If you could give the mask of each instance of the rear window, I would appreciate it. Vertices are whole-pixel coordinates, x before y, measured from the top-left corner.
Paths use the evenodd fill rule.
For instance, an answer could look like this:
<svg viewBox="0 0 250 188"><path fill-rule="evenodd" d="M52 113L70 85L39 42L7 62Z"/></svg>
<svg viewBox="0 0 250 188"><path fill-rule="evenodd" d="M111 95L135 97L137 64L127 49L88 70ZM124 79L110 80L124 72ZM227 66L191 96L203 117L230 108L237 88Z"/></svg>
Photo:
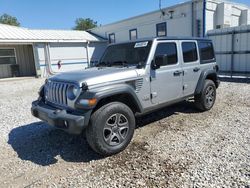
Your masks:
<svg viewBox="0 0 250 188"><path fill-rule="evenodd" d="M202 63L209 63L214 61L215 60L215 56L213 46L214 45L210 42L199 42L198 44L200 52L201 62Z"/></svg>
<svg viewBox="0 0 250 188"><path fill-rule="evenodd" d="M187 63L197 61L198 59L196 44L195 42L184 42L182 43L183 59L185 63Z"/></svg>

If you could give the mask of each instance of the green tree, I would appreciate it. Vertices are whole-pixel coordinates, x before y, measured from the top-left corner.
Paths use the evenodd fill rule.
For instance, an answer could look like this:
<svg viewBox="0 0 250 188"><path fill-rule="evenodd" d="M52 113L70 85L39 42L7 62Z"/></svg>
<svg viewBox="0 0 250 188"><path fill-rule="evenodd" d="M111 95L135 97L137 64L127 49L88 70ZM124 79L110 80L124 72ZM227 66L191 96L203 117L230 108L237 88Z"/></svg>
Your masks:
<svg viewBox="0 0 250 188"><path fill-rule="evenodd" d="M4 14L0 16L0 23L5 24L16 26L20 26L20 24L17 19L17 18L7 14Z"/></svg>
<svg viewBox="0 0 250 188"><path fill-rule="evenodd" d="M85 30L83 31L90 29L91 29L97 26L97 22L89 18L83 19L85 18L77 18L75 22L75 27L72 29L77 30Z"/></svg>

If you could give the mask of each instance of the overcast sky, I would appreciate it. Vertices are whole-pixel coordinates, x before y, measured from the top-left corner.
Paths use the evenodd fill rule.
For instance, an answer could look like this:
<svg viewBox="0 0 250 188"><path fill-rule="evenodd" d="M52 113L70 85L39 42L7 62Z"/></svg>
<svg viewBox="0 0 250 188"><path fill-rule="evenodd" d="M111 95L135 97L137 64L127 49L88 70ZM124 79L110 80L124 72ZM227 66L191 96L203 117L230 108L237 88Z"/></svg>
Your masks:
<svg viewBox="0 0 250 188"><path fill-rule="evenodd" d="M152 11L157 10L159 6L159 0L0 0L0 15L6 13L17 17L19 21L23 27L33 28L52 29L70 29L74 26L74 22L76 18L80 17L87 18L91 18L103 25L109 23L141 14ZM162 0L162 6L165 7L179 3L184 1L174 0ZM250 0L234 0L237 2L248 4L250 7Z"/></svg>

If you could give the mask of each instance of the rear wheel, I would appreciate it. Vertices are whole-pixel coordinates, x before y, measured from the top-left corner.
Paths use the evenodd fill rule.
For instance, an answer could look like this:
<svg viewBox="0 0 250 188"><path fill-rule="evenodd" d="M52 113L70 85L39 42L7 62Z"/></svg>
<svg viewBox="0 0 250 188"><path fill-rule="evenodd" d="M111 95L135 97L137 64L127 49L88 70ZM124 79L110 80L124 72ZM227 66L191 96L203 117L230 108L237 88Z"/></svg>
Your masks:
<svg viewBox="0 0 250 188"><path fill-rule="evenodd" d="M125 149L132 139L135 127L135 118L133 113L130 108L126 105L122 103L118 102L113 102L103 106L93 113L92 118L91 116L90 124L86 130L86 137L88 142L92 149L102 155L106 156L115 154Z"/></svg>
<svg viewBox="0 0 250 188"><path fill-rule="evenodd" d="M215 83L211 80L205 80L205 81L201 94L195 96L195 104L196 108L197 108L202 111L206 111L210 110L213 106L215 102L216 98L216 88Z"/></svg>

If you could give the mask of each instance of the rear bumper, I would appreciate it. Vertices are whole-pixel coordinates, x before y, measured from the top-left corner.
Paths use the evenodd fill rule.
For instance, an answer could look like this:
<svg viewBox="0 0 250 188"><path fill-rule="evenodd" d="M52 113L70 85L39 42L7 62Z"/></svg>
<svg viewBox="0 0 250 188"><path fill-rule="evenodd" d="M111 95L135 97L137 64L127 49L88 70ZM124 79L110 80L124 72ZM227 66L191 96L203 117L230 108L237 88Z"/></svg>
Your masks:
<svg viewBox="0 0 250 188"><path fill-rule="evenodd" d="M34 101L32 104L31 111L32 115L38 118L52 126L56 127L57 128L62 129L72 134L80 134L85 127L85 117L81 115L76 115L69 113L65 110L51 108L51 107L47 105L40 101Z"/></svg>

